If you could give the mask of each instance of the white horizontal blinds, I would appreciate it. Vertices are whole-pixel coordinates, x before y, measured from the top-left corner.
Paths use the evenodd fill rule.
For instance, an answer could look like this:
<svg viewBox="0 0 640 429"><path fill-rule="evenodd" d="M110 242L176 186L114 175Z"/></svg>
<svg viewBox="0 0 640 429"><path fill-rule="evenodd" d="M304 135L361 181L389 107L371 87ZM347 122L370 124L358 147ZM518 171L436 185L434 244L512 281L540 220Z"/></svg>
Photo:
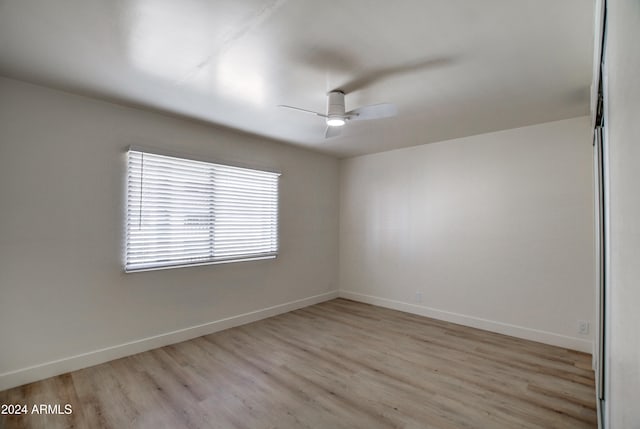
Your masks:
<svg viewBox="0 0 640 429"><path fill-rule="evenodd" d="M274 255L277 250L277 244L278 176L274 173L217 165L214 174L215 191L214 199L215 221L213 249L216 258L230 258L243 257L247 255Z"/></svg>
<svg viewBox="0 0 640 429"><path fill-rule="evenodd" d="M128 164L128 184L126 257L125 270L129 271L270 257L277 255L278 203L278 173L268 172L196 161L130 150Z"/></svg>

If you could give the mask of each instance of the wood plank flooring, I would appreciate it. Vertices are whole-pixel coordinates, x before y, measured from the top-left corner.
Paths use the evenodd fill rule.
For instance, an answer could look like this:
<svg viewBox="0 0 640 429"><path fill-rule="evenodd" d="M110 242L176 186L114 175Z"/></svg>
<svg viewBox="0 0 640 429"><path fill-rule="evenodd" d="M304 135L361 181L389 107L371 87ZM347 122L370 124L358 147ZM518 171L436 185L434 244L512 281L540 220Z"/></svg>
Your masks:
<svg viewBox="0 0 640 429"><path fill-rule="evenodd" d="M0 404L72 404L72 415L0 416L1 428L292 428L596 428L594 381L590 355L350 301L337 299L272 318L1 392Z"/></svg>

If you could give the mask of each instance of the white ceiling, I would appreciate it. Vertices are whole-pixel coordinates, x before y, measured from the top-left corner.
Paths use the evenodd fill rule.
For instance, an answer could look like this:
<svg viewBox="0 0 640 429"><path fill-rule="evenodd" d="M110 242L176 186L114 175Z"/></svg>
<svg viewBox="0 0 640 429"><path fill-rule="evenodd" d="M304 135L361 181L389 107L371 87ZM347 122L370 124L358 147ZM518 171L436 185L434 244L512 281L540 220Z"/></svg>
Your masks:
<svg viewBox="0 0 640 429"><path fill-rule="evenodd" d="M2 75L219 124L330 153L341 157L380 151L583 115L589 113L589 88L592 73L593 7L592 0L288 0L0 0L0 71ZM341 137L324 140L325 125L322 118L276 107L280 103L324 112L327 92L336 88L345 89L347 109L384 102L396 103L400 114L396 118L349 123Z"/></svg>

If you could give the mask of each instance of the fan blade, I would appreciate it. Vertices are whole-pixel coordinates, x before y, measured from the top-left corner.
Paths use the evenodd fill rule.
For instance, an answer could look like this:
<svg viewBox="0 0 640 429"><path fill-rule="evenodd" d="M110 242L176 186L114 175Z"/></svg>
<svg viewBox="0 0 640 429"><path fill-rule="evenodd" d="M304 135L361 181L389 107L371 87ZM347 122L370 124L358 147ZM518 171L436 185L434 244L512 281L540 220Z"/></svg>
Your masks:
<svg viewBox="0 0 640 429"><path fill-rule="evenodd" d="M328 126L325 133L325 138L327 139L336 137L340 135L342 131L342 127Z"/></svg>
<svg viewBox="0 0 640 429"><path fill-rule="evenodd" d="M386 103L382 103L384 104L370 105L355 109L346 113L345 116L349 117L350 120L363 120L378 119L396 116L397 112L397 108L394 104Z"/></svg>
<svg viewBox="0 0 640 429"><path fill-rule="evenodd" d="M313 111L296 107L287 105L279 105L276 107L281 107L291 109L300 111L313 114L319 116L324 117L328 117L324 114L323 114Z"/></svg>

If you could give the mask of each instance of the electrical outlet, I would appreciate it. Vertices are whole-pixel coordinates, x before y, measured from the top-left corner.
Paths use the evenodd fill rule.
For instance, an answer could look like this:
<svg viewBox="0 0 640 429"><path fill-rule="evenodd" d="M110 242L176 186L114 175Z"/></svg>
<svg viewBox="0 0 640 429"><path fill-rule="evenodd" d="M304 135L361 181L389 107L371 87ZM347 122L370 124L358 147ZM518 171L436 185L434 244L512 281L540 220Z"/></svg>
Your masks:
<svg viewBox="0 0 640 429"><path fill-rule="evenodd" d="M418 291L416 291L415 296L415 301L418 303L422 303L422 292Z"/></svg>
<svg viewBox="0 0 640 429"><path fill-rule="evenodd" d="M579 320L578 323L578 333L582 335L587 335L589 332L589 322L585 320Z"/></svg>

